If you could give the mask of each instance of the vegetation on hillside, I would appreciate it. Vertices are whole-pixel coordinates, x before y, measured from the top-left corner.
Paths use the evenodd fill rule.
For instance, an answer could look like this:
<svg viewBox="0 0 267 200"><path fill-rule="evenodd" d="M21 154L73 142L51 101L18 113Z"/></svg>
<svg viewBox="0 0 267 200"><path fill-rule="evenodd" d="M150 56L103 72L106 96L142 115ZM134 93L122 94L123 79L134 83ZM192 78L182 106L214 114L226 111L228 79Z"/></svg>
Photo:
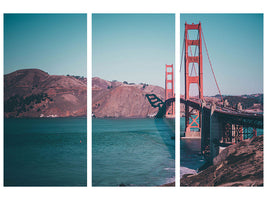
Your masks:
<svg viewBox="0 0 267 200"><path fill-rule="evenodd" d="M77 79L82 81L86 79L87 78L83 76L79 76L71 75L67 74L67 76L76 78Z"/></svg>
<svg viewBox="0 0 267 200"><path fill-rule="evenodd" d="M47 99L50 101L53 101L53 99L48 96L47 93L41 93L37 94L33 94L29 96L25 97L17 95L14 95L4 102L4 106L5 112L17 112L17 117L20 113L28 111L31 109L33 109L35 104L38 104ZM40 109L39 110L40 112Z"/></svg>
<svg viewBox="0 0 267 200"><path fill-rule="evenodd" d="M259 104L263 105L263 94L259 94L261 95L252 95L236 96L224 96L223 98L228 101L230 106L233 107L234 107L240 102L242 105L243 109L246 109L254 105L255 104Z"/></svg>

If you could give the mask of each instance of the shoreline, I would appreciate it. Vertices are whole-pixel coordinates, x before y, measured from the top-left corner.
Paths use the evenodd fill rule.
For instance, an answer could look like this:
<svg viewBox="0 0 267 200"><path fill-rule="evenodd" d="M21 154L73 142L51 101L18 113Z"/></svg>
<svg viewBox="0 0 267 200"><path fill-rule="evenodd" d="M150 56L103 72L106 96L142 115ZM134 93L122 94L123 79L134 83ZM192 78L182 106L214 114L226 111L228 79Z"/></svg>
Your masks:
<svg viewBox="0 0 267 200"><path fill-rule="evenodd" d="M200 167L198 173L194 174L185 174L180 177L180 186L263 186L263 135L245 140L239 143L235 144L229 146L221 152L218 156L213 159L213 164L206 162Z"/></svg>
<svg viewBox="0 0 267 200"><path fill-rule="evenodd" d="M167 117L162 118L148 117L92 117L92 119L175 119L175 117L171 118L165 118Z"/></svg>
<svg viewBox="0 0 267 200"><path fill-rule="evenodd" d="M173 182L168 183L158 186L161 187L175 187L175 181Z"/></svg>
<svg viewBox="0 0 267 200"><path fill-rule="evenodd" d="M4 120L7 119L69 119L73 118L74 119L83 118L87 118L87 116L69 116L67 117L7 117L9 118L5 117L4 116Z"/></svg>

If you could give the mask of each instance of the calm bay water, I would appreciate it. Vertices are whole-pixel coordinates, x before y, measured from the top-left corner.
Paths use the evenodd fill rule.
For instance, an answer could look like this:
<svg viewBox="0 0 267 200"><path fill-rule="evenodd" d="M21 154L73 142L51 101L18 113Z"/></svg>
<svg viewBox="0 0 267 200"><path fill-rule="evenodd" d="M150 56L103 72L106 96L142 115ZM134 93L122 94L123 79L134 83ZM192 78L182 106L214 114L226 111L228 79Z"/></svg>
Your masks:
<svg viewBox="0 0 267 200"><path fill-rule="evenodd" d="M160 185L174 181L175 173L175 144L173 128L166 120L160 119L92 119L92 186L117 186L121 185L134 186L155 186Z"/></svg>
<svg viewBox="0 0 267 200"><path fill-rule="evenodd" d="M87 137L86 133L87 127L86 122L86 118L61 118L45 119L4 119L4 185L7 186L87 186Z"/></svg>

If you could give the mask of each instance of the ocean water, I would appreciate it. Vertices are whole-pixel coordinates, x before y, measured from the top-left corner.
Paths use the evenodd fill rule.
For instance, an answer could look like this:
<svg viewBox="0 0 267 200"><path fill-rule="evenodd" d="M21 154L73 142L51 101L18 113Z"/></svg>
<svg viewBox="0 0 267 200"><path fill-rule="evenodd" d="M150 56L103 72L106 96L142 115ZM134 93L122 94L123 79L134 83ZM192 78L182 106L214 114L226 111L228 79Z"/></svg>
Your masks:
<svg viewBox="0 0 267 200"><path fill-rule="evenodd" d="M175 144L173 126L163 119L92 119L92 186L156 186L175 181Z"/></svg>
<svg viewBox="0 0 267 200"><path fill-rule="evenodd" d="M180 176L181 178L184 174L191 173L196 173L199 168L205 163L204 157L201 154L201 139L181 138L180 141ZM184 136L185 126L185 118L181 116L180 121L180 137Z"/></svg>
<svg viewBox="0 0 267 200"><path fill-rule="evenodd" d="M87 186L87 149L86 118L62 118L42 119L4 119L4 185L7 186Z"/></svg>

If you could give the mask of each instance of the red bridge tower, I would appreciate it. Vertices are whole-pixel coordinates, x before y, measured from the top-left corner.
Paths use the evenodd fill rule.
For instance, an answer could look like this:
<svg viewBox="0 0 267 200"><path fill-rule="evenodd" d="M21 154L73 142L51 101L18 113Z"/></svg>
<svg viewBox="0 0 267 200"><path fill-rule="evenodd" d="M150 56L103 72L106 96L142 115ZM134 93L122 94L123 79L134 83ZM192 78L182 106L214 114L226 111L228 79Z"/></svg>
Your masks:
<svg viewBox="0 0 267 200"><path fill-rule="evenodd" d="M169 100L167 99L175 98L174 89L174 76L173 65L166 65L165 78L165 101ZM166 115L166 117L174 117L175 115L175 102L171 100L170 105L167 106Z"/></svg>
<svg viewBox="0 0 267 200"><path fill-rule="evenodd" d="M199 21L199 24L189 24L185 23L185 59L185 94L185 100L189 100L190 96L189 95L190 84L197 84L198 87L199 99L203 100L203 76L202 55L201 23ZM192 136L200 136L201 128L201 119L199 111L195 110L190 110L189 104L185 104L185 136ZM197 30L198 32L198 38L194 40L190 40L189 38L188 31L190 30ZM191 67L191 71L195 66L195 62L198 66L198 71L196 76L191 76L189 73L189 64ZM198 55L193 55L191 50L191 46L196 46L196 49L198 46ZM190 57L188 53L189 47L191 52L191 56ZM190 117L192 120L190 124L189 121ZM197 119L199 119L199 122L197 122Z"/></svg>

